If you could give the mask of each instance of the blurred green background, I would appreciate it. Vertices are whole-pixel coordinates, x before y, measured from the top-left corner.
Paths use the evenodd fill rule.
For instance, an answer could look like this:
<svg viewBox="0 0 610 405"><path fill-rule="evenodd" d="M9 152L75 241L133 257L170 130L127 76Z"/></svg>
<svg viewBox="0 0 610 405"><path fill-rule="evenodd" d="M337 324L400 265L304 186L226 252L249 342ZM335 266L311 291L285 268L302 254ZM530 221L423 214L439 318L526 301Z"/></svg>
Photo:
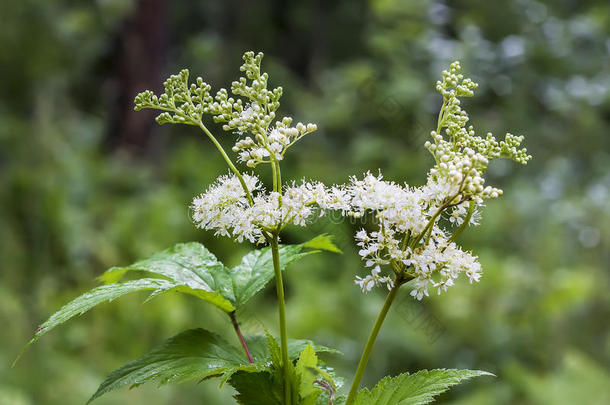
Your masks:
<svg viewBox="0 0 610 405"><path fill-rule="evenodd" d="M388 179L421 185L432 160L422 146L435 121L440 101L433 88L441 69L457 58L480 86L478 95L464 104L478 132L524 134L533 159L525 168L509 162L493 162L487 181L505 188L505 196L485 207L482 225L461 237L464 245L479 254L485 272L480 285L461 284L444 295L415 304L404 290L384 325L363 382L370 387L384 375L426 368L471 368L488 370L498 375L467 384L440 397L440 404L610 404L610 201L610 3L604 0L506 1L473 0L447 1L399 0L282 1L26 0L3 3L0 19L0 258L0 405L84 404L107 373L185 328L204 327L224 334L231 329L222 313L187 297L166 296L141 306L141 297L128 297L99 308L44 337L12 370L9 365L41 321L74 296L96 285L93 278L112 265L127 264L180 241L201 240L226 263L234 263L250 248L193 228L186 204L227 168L208 140L193 127L157 127L150 112L132 112L133 96L144 89L159 90L164 77L186 66L218 89L237 77L243 51L263 50L272 85L284 86L282 110L299 121L318 123L319 131L302 141L284 164L285 179L313 178L329 183L346 181L348 175L381 168ZM349 383L365 340L384 297L380 290L364 296L353 282L354 275L364 273L351 236L359 225L326 220L306 229L288 229L283 240L297 243L324 231L335 235L344 255L320 254L293 265L286 277L290 337L310 338L342 351L344 356L325 357ZM232 390L210 381L158 389L153 385L112 393L98 400L97 404L229 404ZM274 292L270 287L241 316L245 332L277 331ZM233 136L221 135L229 147Z"/></svg>

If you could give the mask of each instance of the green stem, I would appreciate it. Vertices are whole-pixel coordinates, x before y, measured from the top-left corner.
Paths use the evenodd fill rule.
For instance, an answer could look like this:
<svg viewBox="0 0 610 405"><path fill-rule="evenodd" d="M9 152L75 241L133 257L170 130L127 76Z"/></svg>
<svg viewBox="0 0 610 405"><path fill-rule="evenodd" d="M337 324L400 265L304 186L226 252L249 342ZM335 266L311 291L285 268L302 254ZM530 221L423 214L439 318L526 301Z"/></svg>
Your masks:
<svg viewBox="0 0 610 405"><path fill-rule="evenodd" d="M213 135L207 128L203 123L199 122L198 125L210 139L214 144L219 151L232 172L237 176L245 192L249 202L252 204L253 200L250 192L247 187L247 186L243 177L239 171L235 166L223 148L217 140Z"/></svg>
<svg viewBox="0 0 610 405"><path fill-rule="evenodd" d="M276 161L275 163L276 167L276 174L277 178L278 190L277 190L281 195L282 180L280 167L279 162Z"/></svg>
<svg viewBox="0 0 610 405"><path fill-rule="evenodd" d="M468 225L471 218L474 212L475 204L474 200L471 200L470 202L468 211L466 216L462 224L450 238L447 243L449 243L453 242L463 231Z"/></svg>
<svg viewBox="0 0 610 405"><path fill-rule="evenodd" d="M373 328L370 334L363 352L351 387L347 398L346 405L350 405L354 400L367 364L376 339L383 323L399 289L403 282L402 280L397 279L387 296L383 306L377 318Z"/></svg>
<svg viewBox="0 0 610 405"><path fill-rule="evenodd" d="M419 242L424 236L428 231L431 226L432 228L436 219L446 207L446 206L447 205L443 204L430 219L424 229L414 240L410 245L411 247L416 248ZM405 235L405 240L407 236L408 235Z"/></svg>
<svg viewBox="0 0 610 405"><path fill-rule="evenodd" d="M286 317L284 291L283 282L280 264L278 238L277 232L272 237L271 242L271 246L274 268L278 302L278 308L280 328L282 363L284 378L284 391L285 405L291 405L291 375L289 365L287 338Z"/></svg>
<svg viewBox="0 0 610 405"><path fill-rule="evenodd" d="M275 192L279 191L278 190L277 171L276 165L274 161L272 161L271 164L272 172L273 190Z"/></svg>

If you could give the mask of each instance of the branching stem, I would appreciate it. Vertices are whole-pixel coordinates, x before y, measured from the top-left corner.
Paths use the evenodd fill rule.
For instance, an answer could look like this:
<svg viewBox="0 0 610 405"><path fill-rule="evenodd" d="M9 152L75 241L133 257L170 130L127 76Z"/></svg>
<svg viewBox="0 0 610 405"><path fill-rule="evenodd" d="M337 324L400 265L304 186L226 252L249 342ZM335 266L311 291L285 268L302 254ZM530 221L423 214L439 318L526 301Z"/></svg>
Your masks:
<svg viewBox="0 0 610 405"><path fill-rule="evenodd" d="M214 144L219 151L232 172L237 176L239 180L241 185L245 192L249 202L253 204L252 196L247 186L243 177L239 171L235 166L230 158L227 154L222 146L213 135L202 122L199 122L198 125Z"/></svg>
<svg viewBox="0 0 610 405"><path fill-rule="evenodd" d="M450 243L454 241L463 231L468 225L472 216L474 212L474 209L476 204L474 200L471 200L470 202L468 211L466 216L465 217L463 222L453 235L452 235L448 241L448 243Z"/></svg>

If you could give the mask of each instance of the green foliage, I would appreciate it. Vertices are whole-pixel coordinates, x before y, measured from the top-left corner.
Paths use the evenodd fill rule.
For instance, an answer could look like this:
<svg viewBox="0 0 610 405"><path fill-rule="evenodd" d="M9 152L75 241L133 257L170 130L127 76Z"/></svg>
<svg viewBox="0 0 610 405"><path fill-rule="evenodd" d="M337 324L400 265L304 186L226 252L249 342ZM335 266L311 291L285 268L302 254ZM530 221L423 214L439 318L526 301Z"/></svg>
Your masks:
<svg viewBox="0 0 610 405"><path fill-rule="evenodd" d="M240 308L269 282L273 277L274 273L271 248L265 248L252 251L243 257L240 264L231 269L226 267L210 252L203 245L194 242L177 245L154 255L150 258L126 267L115 267L110 269L99 278L104 282L117 282L127 271L141 271L172 280L178 284L183 284L210 294L201 298L210 302L226 312L231 312ZM308 242L296 245L281 245L279 249L280 261L282 270L295 261L316 251L303 252L304 248L321 249L336 252L338 249L327 235L321 235Z"/></svg>
<svg viewBox="0 0 610 405"><path fill-rule="evenodd" d="M247 336L245 338L252 356L255 361L263 361L263 359L273 358L275 355L275 349L279 348L278 339L268 334L269 335L263 336L259 335ZM340 352L334 349L321 345L316 344L312 341L307 339L288 339L288 351L289 357L293 359L298 358L300 354L307 346L311 346L317 353L322 352L336 354L340 354ZM276 342L274 343L270 340L272 339Z"/></svg>
<svg viewBox="0 0 610 405"><path fill-rule="evenodd" d="M336 253L343 253L333 242L333 236L324 234L318 236L303 244L304 247L315 249L319 249L328 251Z"/></svg>
<svg viewBox="0 0 610 405"><path fill-rule="evenodd" d="M99 277L100 281L111 283L94 289L80 296L64 306L40 326L31 340L23 350L25 350L42 336L57 326L101 303L113 300L128 293L147 290L154 290L150 297L173 291L194 295L228 313L233 312L242 306L268 283L274 275L271 250L267 248L253 251L247 254L239 265L232 269L228 269L210 252L201 244L193 242L178 244L143 260L126 267L113 267ZM280 246L281 269L285 269L289 264L316 251L302 252L308 245L306 244ZM128 271L139 271L158 278L143 278L136 280L117 283ZM317 247L332 251L336 249L328 237L321 235Z"/></svg>
<svg viewBox="0 0 610 405"><path fill-rule="evenodd" d="M234 397L239 405L283 405L283 385L280 373L276 371L273 375L269 372L253 373L237 373L231 377L230 384L239 392Z"/></svg>
<svg viewBox="0 0 610 405"><path fill-rule="evenodd" d="M235 306L239 308L244 305L247 301L265 286L274 276L272 253L270 248L264 248L259 250L255 250L243 257L241 263L231 270L230 274L232 282L233 293L235 298ZM279 251L282 271L291 263L313 252L302 253L305 244L301 245L296 245L280 246Z"/></svg>
<svg viewBox="0 0 610 405"><path fill-rule="evenodd" d="M237 370L246 368L260 371L266 367L261 363L249 364L242 351L231 345L218 335L203 329L193 329L181 333L171 338L148 353L112 372L99 387L89 402L110 391L127 385L134 387L153 380L157 381L159 385L202 379L207 377L233 373Z"/></svg>
<svg viewBox="0 0 610 405"><path fill-rule="evenodd" d="M139 386L147 382L156 381L158 386L214 377L221 377L222 385L237 372L250 373L266 371L274 358L271 354L268 346L270 341L261 336L254 336L245 338L253 356L254 362L249 363L242 350L230 344L220 336L204 329L199 328L185 331L173 337L144 355L112 372L99 387L89 402L110 391L126 386L134 387ZM320 351L334 351L323 346L313 345L311 341L301 340L289 340L289 347L290 359L296 359L303 347L314 347Z"/></svg>
<svg viewBox="0 0 610 405"><path fill-rule="evenodd" d="M98 287L80 296L64 306L39 327L33 337L23 350L22 353L31 345L37 341L41 336L72 318L82 314L100 303L111 301L126 294L134 292L150 290L159 291L174 288L175 284L169 281L158 279L145 278L120 284L112 284Z"/></svg>
<svg viewBox="0 0 610 405"><path fill-rule="evenodd" d="M315 387L314 385L318 373L317 372L318 359L315 351L311 345L307 345L307 346L300 355L295 367L294 372L295 374L294 383L300 403L307 405L315 404L321 393L320 389Z"/></svg>
<svg viewBox="0 0 610 405"><path fill-rule="evenodd" d="M396 377L384 377L372 390L364 389L359 391L354 401L353 405L420 405L427 404L433 401L435 396L445 391L452 386L466 380L474 377L488 375L494 375L485 371L471 370L437 369L435 370L422 370L413 374L404 373Z"/></svg>
<svg viewBox="0 0 610 405"><path fill-rule="evenodd" d="M291 375L292 405L314 405L320 403L329 403L328 396L324 391L329 390L334 397L336 386L331 375L320 367L316 352L330 350L312 343L289 341L290 360L298 359L295 364L289 363L289 371ZM270 363L265 371L238 370L231 376L229 382L238 392L234 397L240 405L256 405L271 404L284 405L283 396L284 377L283 373L280 347L276 339L267 333L267 347ZM297 345L303 350L295 356Z"/></svg>

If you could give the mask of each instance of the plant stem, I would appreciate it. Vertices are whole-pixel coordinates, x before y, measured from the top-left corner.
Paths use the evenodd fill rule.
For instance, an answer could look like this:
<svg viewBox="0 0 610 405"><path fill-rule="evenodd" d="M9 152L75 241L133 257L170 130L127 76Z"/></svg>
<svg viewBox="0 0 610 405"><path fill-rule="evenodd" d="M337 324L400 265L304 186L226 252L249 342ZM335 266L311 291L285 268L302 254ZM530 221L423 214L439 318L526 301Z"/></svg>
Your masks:
<svg viewBox="0 0 610 405"><path fill-rule="evenodd" d="M253 200L250 192L247 187L247 186L243 177L239 171L235 166L227 154L222 146L213 135L202 122L199 122L198 125L210 139L214 144L221 154L232 172L237 176L245 192L249 202L252 204Z"/></svg>
<svg viewBox="0 0 610 405"><path fill-rule="evenodd" d="M450 238L447 243L450 243L456 239L463 231L468 225L472 216L474 212L475 204L474 200L471 200L470 202L468 211L466 216L462 224Z"/></svg>
<svg viewBox="0 0 610 405"><path fill-rule="evenodd" d="M236 318L235 311L233 311L229 313L230 317L235 331L238 337L243 348L248 359L249 363L253 363L253 359L250 353L246 342L242 334L238 323Z"/></svg>
<svg viewBox="0 0 610 405"><path fill-rule="evenodd" d="M271 243L272 255L274 267L277 293L280 330L281 347L283 374L284 374L284 391L285 405L291 405L291 375L289 365L287 338L286 317L284 291L283 283L280 265L278 238L277 233L272 235Z"/></svg>
<svg viewBox="0 0 610 405"><path fill-rule="evenodd" d="M351 387L347 398L346 405L350 405L353 401L357 392L367 364L376 339L382 325L399 289L403 282L397 279L387 296L383 306L377 318L373 328L370 334L363 352Z"/></svg>

